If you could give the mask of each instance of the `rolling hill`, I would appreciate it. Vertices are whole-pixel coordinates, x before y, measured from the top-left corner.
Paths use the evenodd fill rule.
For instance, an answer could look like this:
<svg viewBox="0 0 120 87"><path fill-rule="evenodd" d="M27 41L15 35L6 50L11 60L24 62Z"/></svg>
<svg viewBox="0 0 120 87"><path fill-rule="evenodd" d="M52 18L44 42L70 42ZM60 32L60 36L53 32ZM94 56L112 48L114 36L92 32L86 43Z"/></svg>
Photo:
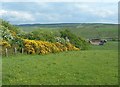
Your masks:
<svg viewBox="0 0 120 87"><path fill-rule="evenodd" d="M116 24L110 24L94 23L59 23L57 24L27 24L15 25L17 26L21 29L26 32L30 32L35 30L39 30L39 29L43 30L56 31L66 29L70 30L72 32L77 35L88 39L89 38L114 38L114 39L118 38L118 25Z"/></svg>

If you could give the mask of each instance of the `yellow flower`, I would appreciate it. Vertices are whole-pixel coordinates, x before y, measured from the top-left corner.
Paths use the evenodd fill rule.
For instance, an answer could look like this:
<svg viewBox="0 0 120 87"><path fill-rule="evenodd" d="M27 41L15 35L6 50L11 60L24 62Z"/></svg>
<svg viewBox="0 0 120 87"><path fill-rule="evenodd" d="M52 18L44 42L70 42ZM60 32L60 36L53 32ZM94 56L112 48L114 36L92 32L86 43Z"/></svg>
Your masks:
<svg viewBox="0 0 120 87"><path fill-rule="evenodd" d="M70 43L66 43L68 44L64 45L58 42L54 43L49 42L45 41L41 41L33 40L24 39L24 41L25 51L31 54L33 54L37 52L40 54L45 54L58 52L72 50L79 50L79 48L77 48L73 45Z"/></svg>

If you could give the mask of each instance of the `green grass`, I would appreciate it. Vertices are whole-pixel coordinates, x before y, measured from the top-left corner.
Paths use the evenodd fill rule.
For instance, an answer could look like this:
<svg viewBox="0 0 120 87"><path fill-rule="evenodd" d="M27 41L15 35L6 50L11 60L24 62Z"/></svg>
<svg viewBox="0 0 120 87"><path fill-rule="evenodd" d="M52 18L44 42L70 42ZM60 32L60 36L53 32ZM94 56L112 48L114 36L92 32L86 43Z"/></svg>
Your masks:
<svg viewBox="0 0 120 87"><path fill-rule="evenodd" d="M115 42L107 42L109 43L103 46L105 47L100 46L91 48L91 50L81 51L75 51L63 52L54 54L42 55L20 55L12 56L8 58L3 58L2 62L3 64L3 85L11 85L9 84L16 85L61 85L113 85L118 84L118 60L117 43Z"/></svg>
<svg viewBox="0 0 120 87"><path fill-rule="evenodd" d="M109 41L103 45L99 46L95 45L90 45L89 50L112 50L117 51L118 49L118 42L116 41Z"/></svg>

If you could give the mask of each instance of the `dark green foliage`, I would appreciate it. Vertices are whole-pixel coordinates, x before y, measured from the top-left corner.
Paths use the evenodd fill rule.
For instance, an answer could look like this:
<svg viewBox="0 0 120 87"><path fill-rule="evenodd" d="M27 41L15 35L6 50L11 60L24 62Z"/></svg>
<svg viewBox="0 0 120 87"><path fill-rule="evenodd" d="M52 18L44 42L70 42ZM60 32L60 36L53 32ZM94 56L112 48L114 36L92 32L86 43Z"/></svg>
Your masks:
<svg viewBox="0 0 120 87"><path fill-rule="evenodd" d="M35 39L32 33L30 32L31 33L27 33L24 35L24 39L28 39L33 40Z"/></svg>
<svg viewBox="0 0 120 87"><path fill-rule="evenodd" d="M21 36L22 36L22 34L23 32L17 27L13 25L12 25L8 22L1 19L0 20L1 24L0 25L0 31L2 32L0 32L3 40L5 40L11 43L13 42L10 42L16 38L16 37Z"/></svg>
<svg viewBox="0 0 120 87"><path fill-rule="evenodd" d="M11 43L12 46L18 46L20 48L24 47L23 42L23 40L21 38L17 37L13 39Z"/></svg>
<svg viewBox="0 0 120 87"><path fill-rule="evenodd" d="M9 29L3 26L0 26L0 35L2 38L1 39L8 41L10 41L13 37L11 33L10 34L10 30L7 30Z"/></svg>
<svg viewBox="0 0 120 87"><path fill-rule="evenodd" d="M67 36L67 38L71 41L70 42L76 46L77 47L83 50L88 49L88 43L84 40L82 38L78 37L74 34L72 34L69 30L65 30L60 32L61 34L61 38L62 36L65 40Z"/></svg>
<svg viewBox="0 0 120 87"><path fill-rule="evenodd" d="M59 33L57 32L46 31L38 30L34 30L36 31L29 32L24 35L23 34L23 38L33 40L39 40L51 42L56 42L55 37L59 36Z"/></svg>
<svg viewBox="0 0 120 87"><path fill-rule="evenodd" d="M3 20L2 21L1 25L8 29L9 30L10 30L16 33L17 34L21 33L20 32L20 31L17 26L12 25L8 22Z"/></svg>
<svg viewBox="0 0 120 87"><path fill-rule="evenodd" d="M48 31L41 32L40 30L38 35L37 33L38 38L41 40L52 42L55 42L55 35L49 31L47 32ZM35 36L36 35L35 32L36 31L32 32Z"/></svg>

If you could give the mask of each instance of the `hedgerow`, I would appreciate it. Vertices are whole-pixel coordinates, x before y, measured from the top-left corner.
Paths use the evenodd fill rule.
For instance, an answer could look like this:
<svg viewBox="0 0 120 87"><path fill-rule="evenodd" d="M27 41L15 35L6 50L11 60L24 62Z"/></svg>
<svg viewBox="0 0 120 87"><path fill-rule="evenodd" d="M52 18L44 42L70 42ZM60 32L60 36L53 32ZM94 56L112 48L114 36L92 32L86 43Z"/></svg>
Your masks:
<svg viewBox="0 0 120 87"><path fill-rule="evenodd" d="M0 25L0 29L1 33L0 34L2 37L0 38L1 42L0 41L0 46L4 48L1 50L6 50L4 49L8 48L12 50L9 54L14 53L14 49L18 49L16 50L23 53L34 54L42 54L55 53L64 51L81 50L86 49L88 45L86 41L85 40L80 38L73 34L69 31L68 30L62 31L53 32L37 30L38 31L34 31L27 33L20 31L20 29L17 29L19 28L13 25L9 24L10 23L2 20L2 23Z"/></svg>
<svg viewBox="0 0 120 87"><path fill-rule="evenodd" d="M67 43L64 45L58 42L54 43L49 42L45 41L32 40L24 39L24 46L25 52L27 52L29 54L44 54L53 53L65 51L76 50L80 50L80 49L75 47L75 46L70 43Z"/></svg>

